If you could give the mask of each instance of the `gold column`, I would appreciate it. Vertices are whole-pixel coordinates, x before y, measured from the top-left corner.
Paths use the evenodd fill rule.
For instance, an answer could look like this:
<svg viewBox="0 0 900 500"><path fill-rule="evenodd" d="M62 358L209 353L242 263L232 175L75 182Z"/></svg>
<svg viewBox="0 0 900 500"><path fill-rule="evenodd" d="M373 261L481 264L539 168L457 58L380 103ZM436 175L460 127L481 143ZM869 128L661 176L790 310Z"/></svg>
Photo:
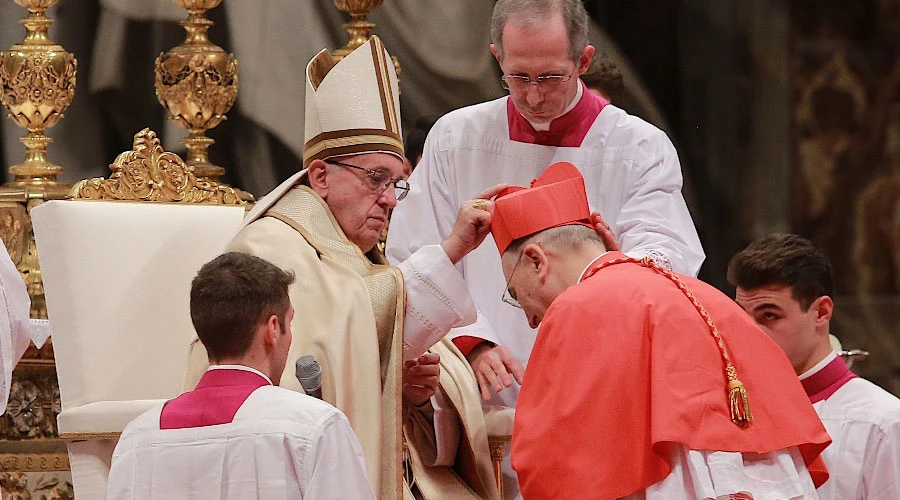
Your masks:
<svg viewBox="0 0 900 500"><path fill-rule="evenodd" d="M157 58L155 66L155 87L158 100L171 115L170 119L189 131L189 136L182 140L188 151L186 163L194 168L194 173L202 180L216 182L226 172L222 167L212 164L209 159L208 149L215 141L205 136L205 132L219 125L235 102L238 89L238 63L233 54L229 54L208 39L208 30L214 23L205 17L206 11L219 6L223 0L172 0L175 4L187 10L189 16L180 23L187 32L185 41ZM252 195L242 191L237 191L243 200L253 200Z"/></svg>
<svg viewBox="0 0 900 500"><path fill-rule="evenodd" d="M75 92L77 62L72 54L50 40L47 33L53 21L44 15L45 10L55 4L58 0L13 0L29 10L29 15L20 21L26 28L25 40L0 54L0 83L2 104L10 110L9 117L29 132L19 140L26 146L25 160L8 168L14 179L0 187L0 234L12 258L25 279L32 302L32 318L46 318L46 308L37 254L29 214L31 209L46 200L64 198L71 186L56 180L63 168L48 161L46 151L51 139L44 134L44 130L55 125L71 102Z"/></svg>
<svg viewBox="0 0 900 500"><path fill-rule="evenodd" d="M52 141L44 131L57 123L73 99L76 83L77 62L72 54L53 42L47 35L51 22L43 13L59 0L13 0L30 11L20 22L27 30L23 41L0 54L0 100L10 112L9 117L28 132L20 140L26 148L24 161L8 168L14 179L0 187L0 236L26 283L32 301L31 318L47 318L47 313L42 280L30 217L30 210L46 200L65 198L71 186L56 180L63 168L48 161L47 148ZM49 339L39 351L32 344L14 371L6 416L0 420L0 476L6 496L26 498L43 496L72 498L71 478L65 444L57 437L56 418L59 411L58 387L53 358L52 344Z"/></svg>

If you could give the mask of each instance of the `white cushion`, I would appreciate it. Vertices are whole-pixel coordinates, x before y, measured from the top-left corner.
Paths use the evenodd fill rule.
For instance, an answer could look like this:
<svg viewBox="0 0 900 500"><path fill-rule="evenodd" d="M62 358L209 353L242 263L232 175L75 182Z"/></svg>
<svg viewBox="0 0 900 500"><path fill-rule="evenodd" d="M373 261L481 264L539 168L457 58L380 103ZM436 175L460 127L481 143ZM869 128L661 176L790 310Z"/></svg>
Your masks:
<svg viewBox="0 0 900 500"><path fill-rule="evenodd" d="M154 399L150 400L112 401L103 401L91 403L79 407L63 410L58 416L58 428L61 435L72 433L121 433L127 424L137 417L151 408L164 404L166 399Z"/></svg>
<svg viewBox="0 0 900 500"><path fill-rule="evenodd" d="M53 341L63 411L94 402L102 402L172 398L179 394L190 343L194 335L189 313L190 283L200 266L220 254L239 226L244 214L244 207L235 206L79 201L48 201L31 212L42 271L49 318L53 327ZM69 422L60 415L61 426Z"/></svg>

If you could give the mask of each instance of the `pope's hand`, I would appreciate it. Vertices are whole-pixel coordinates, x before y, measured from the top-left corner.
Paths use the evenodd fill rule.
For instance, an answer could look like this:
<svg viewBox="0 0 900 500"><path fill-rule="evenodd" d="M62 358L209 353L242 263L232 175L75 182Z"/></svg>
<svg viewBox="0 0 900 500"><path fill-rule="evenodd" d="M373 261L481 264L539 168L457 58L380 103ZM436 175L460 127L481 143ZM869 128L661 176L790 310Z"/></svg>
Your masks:
<svg viewBox="0 0 900 500"><path fill-rule="evenodd" d="M482 343L474 348L469 354L467 358L476 376L483 400L487 402L490 398L489 388L493 388L494 392L500 393L505 387L511 387L513 379L521 384L524 373L524 368L520 360L513 356L509 349L504 346L492 346L487 343Z"/></svg>
<svg viewBox="0 0 900 500"><path fill-rule="evenodd" d="M591 222L594 226L595 230L602 239L605 246L608 251L619 251L620 247L608 223L606 223L598 212L592 212L590 218Z"/></svg>
<svg viewBox="0 0 900 500"><path fill-rule="evenodd" d="M402 392L406 400L413 405L420 406L426 402L436 392L439 382L440 375L439 354L430 352L424 354L413 360L406 361L404 366Z"/></svg>
<svg viewBox="0 0 900 500"><path fill-rule="evenodd" d="M509 184L498 184L479 194L475 199L466 201L461 204L456 221L450 235L440 244L454 265L481 244L490 231L490 223L493 210L493 202L489 200L506 188Z"/></svg>

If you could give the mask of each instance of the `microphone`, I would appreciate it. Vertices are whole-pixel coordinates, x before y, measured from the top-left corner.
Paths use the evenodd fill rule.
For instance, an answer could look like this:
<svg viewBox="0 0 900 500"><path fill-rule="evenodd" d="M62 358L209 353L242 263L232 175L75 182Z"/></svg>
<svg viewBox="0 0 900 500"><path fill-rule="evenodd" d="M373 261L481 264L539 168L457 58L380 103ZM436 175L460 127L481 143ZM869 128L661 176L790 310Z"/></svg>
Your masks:
<svg viewBox="0 0 900 500"><path fill-rule="evenodd" d="M295 366L295 371L296 377L307 395L314 397L321 400L322 398L321 383L322 369L313 355L304 355L297 359Z"/></svg>

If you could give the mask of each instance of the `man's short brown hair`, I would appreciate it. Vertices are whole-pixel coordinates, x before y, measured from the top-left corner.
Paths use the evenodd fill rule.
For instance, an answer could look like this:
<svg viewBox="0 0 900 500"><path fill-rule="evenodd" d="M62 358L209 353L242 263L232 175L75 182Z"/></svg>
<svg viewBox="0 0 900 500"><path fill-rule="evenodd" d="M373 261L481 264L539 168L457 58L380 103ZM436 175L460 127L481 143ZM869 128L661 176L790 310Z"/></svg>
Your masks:
<svg viewBox="0 0 900 500"><path fill-rule="evenodd" d="M769 285L784 285L790 287L793 298L799 302L802 310L807 310L816 299L824 295L833 296L834 281L832 267L826 255L808 240L798 235L780 233L776 233L757 240L733 257L729 263L727 277L730 284L745 290L750 290Z"/></svg>
<svg viewBox="0 0 900 500"><path fill-rule="evenodd" d="M586 86L600 91L609 98L610 102L617 103L623 99L624 95L624 83L622 74L619 68L608 55L601 53L596 53L587 71L580 77Z"/></svg>
<svg viewBox="0 0 900 500"><path fill-rule="evenodd" d="M192 282L190 296L190 313L195 330L206 348L210 359L240 356L248 351L257 328L273 314L277 316L284 331L284 318L290 306L288 288L294 281L294 275L283 270L263 259L244 253L228 252L203 265Z"/></svg>

